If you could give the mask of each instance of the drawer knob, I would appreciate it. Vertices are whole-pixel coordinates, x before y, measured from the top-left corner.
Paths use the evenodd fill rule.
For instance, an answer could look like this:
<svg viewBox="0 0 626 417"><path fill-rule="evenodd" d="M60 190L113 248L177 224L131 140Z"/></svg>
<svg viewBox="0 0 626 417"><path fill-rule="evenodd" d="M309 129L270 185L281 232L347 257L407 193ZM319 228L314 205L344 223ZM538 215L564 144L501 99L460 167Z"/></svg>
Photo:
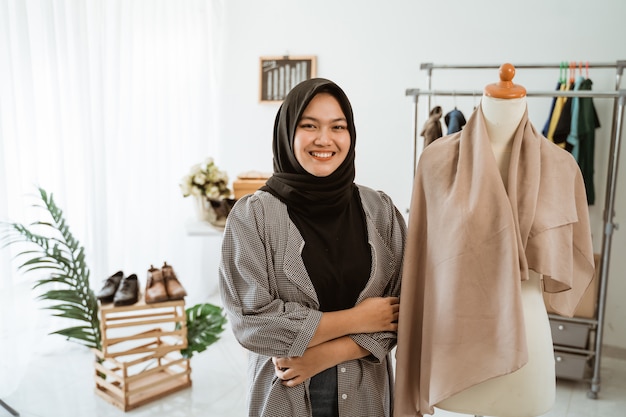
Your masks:
<svg viewBox="0 0 626 417"><path fill-rule="evenodd" d="M564 359L560 356L558 356L555 358L556 362L562 362L563 360Z"/></svg>
<svg viewBox="0 0 626 417"><path fill-rule="evenodd" d="M561 324L559 325L557 326L559 327L557 327L559 331L561 331L565 330L565 326Z"/></svg>

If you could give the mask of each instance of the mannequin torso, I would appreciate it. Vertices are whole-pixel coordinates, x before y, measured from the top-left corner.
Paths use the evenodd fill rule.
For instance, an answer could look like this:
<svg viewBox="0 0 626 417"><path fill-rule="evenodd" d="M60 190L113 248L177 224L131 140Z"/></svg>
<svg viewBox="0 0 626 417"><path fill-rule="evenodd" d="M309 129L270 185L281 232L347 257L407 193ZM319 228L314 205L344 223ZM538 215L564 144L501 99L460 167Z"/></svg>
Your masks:
<svg viewBox="0 0 626 417"><path fill-rule="evenodd" d="M484 117L487 130L492 147L505 187L508 182L508 170L510 158L513 134L515 132L526 109L526 101L525 97L512 99L501 99L483 96L481 103L481 107Z"/></svg>
<svg viewBox="0 0 626 417"><path fill-rule="evenodd" d="M542 295L541 276L532 270L529 273L529 280L521 282L522 290L522 298L528 354L528 363L520 369L512 373L491 379L482 383L475 385L436 404L437 408L455 412L485 416L506 417L535 417L543 414L551 408L555 399L555 367L552 340L548 317ZM483 96L481 103L488 135L505 185L507 184L512 139L526 108L526 97L503 99Z"/></svg>

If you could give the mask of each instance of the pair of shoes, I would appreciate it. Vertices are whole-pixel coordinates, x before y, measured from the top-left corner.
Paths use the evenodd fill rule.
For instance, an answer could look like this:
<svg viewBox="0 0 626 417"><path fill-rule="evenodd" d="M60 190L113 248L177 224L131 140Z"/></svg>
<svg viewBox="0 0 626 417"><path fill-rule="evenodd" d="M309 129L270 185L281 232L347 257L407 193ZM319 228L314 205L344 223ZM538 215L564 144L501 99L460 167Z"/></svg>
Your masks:
<svg viewBox="0 0 626 417"><path fill-rule="evenodd" d="M138 300L138 282L136 274L132 274L126 277L124 277L123 271L119 271L114 274L105 280L103 287L97 294L96 296L101 303L108 303L113 302L115 306L128 305L135 304Z"/></svg>
<svg viewBox="0 0 626 417"><path fill-rule="evenodd" d="M146 304L156 303L171 300L178 300L182 299L187 295L186 291L180 283L172 267L165 262L161 269L155 268L152 264L148 271L145 295L145 300Z"/></svg>

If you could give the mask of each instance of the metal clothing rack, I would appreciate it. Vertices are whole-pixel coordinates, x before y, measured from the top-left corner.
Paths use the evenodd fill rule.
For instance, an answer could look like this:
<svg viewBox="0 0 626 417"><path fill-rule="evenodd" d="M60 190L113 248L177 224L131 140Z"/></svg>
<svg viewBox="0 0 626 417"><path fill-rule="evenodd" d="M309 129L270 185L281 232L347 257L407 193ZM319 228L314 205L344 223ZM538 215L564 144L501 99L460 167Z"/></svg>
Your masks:
<svg viewBox="0 0 626 417"><path fill-rule="evenodd" d="M4 408L6 410L13 416L18 417L20 416L19 412L18 412L1 399L0 400L0 407Z"/></svg>
<svg viewBox="0 0 626 417"><path fill-rule="evenodd" d="M615 91L527 91L526 96L531 97L583 97L609 99L614 99L610 146L606 185L606 191L603 215L603 236L601 252L601 266L599 278L599 287L596 318L592 320L559 317L559 320L568 320L574 322L585 322L595 327L595 340L592 353L593 361L593 371L590 389L587 394L588 398L596 399L600 390L600 379L601 357L608 277L613 232L618 226L614 221L614 212L617 178L625 107L626 103L626 90L620 89L622 76L626 65L626 60L619 60L613 63L588 63L587 68L601 68L616 69ZM466 91L432 90L432 70L437 69L498 69L501 65L437 65L430 63L422 63L420 69L427 71L428 83L428 89L424 90L413 88L406 89L406 95L414 97L413 132L413 140L414 152L413 169L414 175L418 159L417 151L418 137L418 100L420 96L427 96L429 110L431 97L438 96L466 96L479 97L483 96L483 91ZM540 69L561 68L561 64L512 64L517 69Z"/></svg>

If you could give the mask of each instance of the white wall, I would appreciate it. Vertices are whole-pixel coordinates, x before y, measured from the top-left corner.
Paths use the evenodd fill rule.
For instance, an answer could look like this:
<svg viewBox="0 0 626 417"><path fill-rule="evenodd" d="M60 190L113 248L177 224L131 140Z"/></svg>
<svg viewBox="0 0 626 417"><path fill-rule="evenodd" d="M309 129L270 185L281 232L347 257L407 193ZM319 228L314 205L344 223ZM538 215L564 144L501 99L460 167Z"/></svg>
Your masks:
<svg viewBox="0 0 626 417"><path fill-rule="evenodd" d="M392 0L383 3L370 0L320 0L313 2L286 0L227 0L215 8L221 13L220 40L223 63L217 71L219 123L216 129L220 143L218 159L231 176L252 169L272 171L271 139L273 123L278 104L258 103L259 57L270 55L316 55L318 60L317 75L333 80L343 87L353 103L357 128L357 182L388 192L402 211L408 209L412 182L412 100L404 94L407 88L426 88L426 73L420 70L420 63L454 64L555 63L566 61L614 62L626 58L626 26L622 24L626 11L626 2L619 0L598 0L592 3L567 0L530 0L524 1L480 0L469 2L462 0L432 1ZM626 348L626 306L621 302L626 290L626 246L625 227L614 233L604 339L605 345ZM603 127L597 131L596 203L591 209L594 244L598 253L601 249L603 208L612 104L599 99L595 101ZM434 71L433 87L441 89L480 90L485 84L497 81L497 70L476 71ZM515 81L530 90L552 90L556 84L559 70L518 70ZM541 130L549 110L549 99L529 99L529 110L532 122ZM595 90L614 89L615 70L591 69ZM467 115L479 99L459 98L454 102L440 98L435 101L449 111L455 103ZM615 222L625 224L626 196L618 191ZM620 190L626 186L626 167L622 166L618 181ZM419 107L426 112L426 101L422 96Z"/></svg>

